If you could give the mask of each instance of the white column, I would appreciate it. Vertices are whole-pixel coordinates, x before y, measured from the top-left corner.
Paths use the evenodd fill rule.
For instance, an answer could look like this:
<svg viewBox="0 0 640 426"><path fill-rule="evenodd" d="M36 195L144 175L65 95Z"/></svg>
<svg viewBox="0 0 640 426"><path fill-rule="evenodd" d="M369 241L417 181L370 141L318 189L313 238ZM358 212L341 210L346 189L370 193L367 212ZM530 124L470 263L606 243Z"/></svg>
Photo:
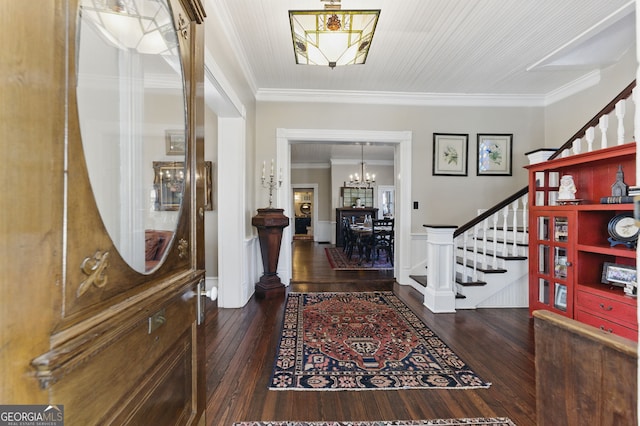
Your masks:
<svg viewBox="0 0 640 426"><path fill-rule="evenodd" d="M450 313L455 312L455 279L454 275L455 267L455 258L453 234L457 226L433 226L425 225L427 233L427 284L424 296L424 305L434 313Z"/></svg>

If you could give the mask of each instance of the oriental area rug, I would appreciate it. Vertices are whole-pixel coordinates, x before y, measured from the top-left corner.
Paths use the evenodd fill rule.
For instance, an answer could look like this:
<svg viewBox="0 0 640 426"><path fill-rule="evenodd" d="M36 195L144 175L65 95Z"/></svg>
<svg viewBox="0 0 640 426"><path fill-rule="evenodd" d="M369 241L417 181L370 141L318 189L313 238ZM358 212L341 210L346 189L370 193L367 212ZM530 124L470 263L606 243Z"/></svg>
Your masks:
<svg viewBox="0 0 640 426"><path fill-rule="evenodd" d="M358 421L336 422L331 421L315 422L274 421L260 422L246 422L234 423L234 426L421 426L438 425L461 426L516 426L509 418L465 418L463 419L442 419L424 420L402 421Z"/></svg>
<svg viewBox="0 0 640 426"><path fill-rule="evenodd" d="M350 260L341 247L326 247L325 251L330 265L333 270L392 270L393 267L387 258L385 253L381 253L380 256L375 258L372 265L371 260L367 261L365 258L360 265L359 255L355 250Z"/></svg>
<svg viewBox="0 0 640 426"><path fill-rule="evenodd" d="M461 389L486 388L491 385L479 377L397 297L390 291L375 292L289 293L286 300L282 331L269 388L273 390L323 390L328 391L351 390L434 389Z"/></svg>

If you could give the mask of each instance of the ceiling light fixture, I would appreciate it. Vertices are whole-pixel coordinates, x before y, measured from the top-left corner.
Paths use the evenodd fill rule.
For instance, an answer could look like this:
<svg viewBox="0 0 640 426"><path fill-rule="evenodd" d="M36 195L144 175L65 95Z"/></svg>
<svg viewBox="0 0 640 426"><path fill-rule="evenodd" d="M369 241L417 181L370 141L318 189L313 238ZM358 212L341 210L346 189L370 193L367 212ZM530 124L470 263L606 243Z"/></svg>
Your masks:
<svg viewBox="0 0 640 426"><path fill-rule="evenodd" d="M125 50L130 49L147 54L177 54L178 43L168 4L164 1L152 0L81 0L81 13L86 16L108 42L117 47Z"/></svg>
<svg viewBox="0 0 640 426"><path fill-rule="evenodd" d="M361 188L370 188L375 182L375 174L369 174L366 170L366 165L364 161L364 143L361 147L361 152L360 173L351 174L349 177L350 181L348 182L344 182L344 187Z"/></svg>
<svg viewBox="0 0 640 426"><path fill-rule="evenodd" d="M332 68L345 65L365 64L379 16L381 10L341 10L340 0L320 0L327 3L324 10L290 10L289 14L296 64L328 66Z"/></svg>

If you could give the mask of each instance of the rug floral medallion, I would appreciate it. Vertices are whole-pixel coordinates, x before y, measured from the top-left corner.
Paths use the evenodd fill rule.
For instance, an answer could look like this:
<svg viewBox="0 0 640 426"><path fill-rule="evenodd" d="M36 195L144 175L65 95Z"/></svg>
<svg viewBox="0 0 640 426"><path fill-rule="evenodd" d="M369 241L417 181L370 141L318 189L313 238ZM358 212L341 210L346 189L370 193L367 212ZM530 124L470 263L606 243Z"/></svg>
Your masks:
<svg viewBox="0 0 640 426"><path fill-rule="evenodd" d="M289 293L286 302L281 339L277 351L274 369L269 389L280 390L337 390L455 388L459 389L486 388L491 385L479 377L392 292L376 292L346 293Z"/></svg>

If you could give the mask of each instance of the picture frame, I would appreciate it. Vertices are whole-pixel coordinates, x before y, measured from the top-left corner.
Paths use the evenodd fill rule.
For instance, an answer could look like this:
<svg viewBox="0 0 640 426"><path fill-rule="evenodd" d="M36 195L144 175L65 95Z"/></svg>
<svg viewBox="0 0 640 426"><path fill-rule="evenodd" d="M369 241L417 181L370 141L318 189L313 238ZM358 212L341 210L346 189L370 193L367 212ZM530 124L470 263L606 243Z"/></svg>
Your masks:
<svg viewBox="0 0 640 426"><path fill-rule="evenodd" d="M477 134L477 176L512 176L512 154L513 134Z"/></svg>
<svg viewBox="0 0 640 426"><path fill-rule="evenodd" d="M468 172L468 142L469 134L445 133L433 133L433 167L432 174L435 176L467 176Z"/></svg>
<svg viewBox="0 0 640 426"><path fill-rule="evenodd" d="M624 287L628 285L637 285L637 271L635 267L628 265L617 264L610 262L604 262L601 281L602 283L620 287Z"/></svg>
<svg viewBox="0 0 640 426"><path fill-rule="evenodd" d="M213 203L214 198L213 191L214 190L213 183L213 170L214 164L210 161L205 161L204 164L204 209L207 211L214 211Z"/></svg>
<svg viewBox="0 0 640 426"><path fill-rule="evenodd" d="M554 307L559 310L566 311L567 309L567 287L564 285L556 283L555 288Z"/></svg>
<svg viewBox="0 0 640 426"><path fill-rule="evenodd" d="M185 162L153 161L154 177L155 203L154 209L157 211L178 211L180 208L184 193L185 167Z"/></svg>
<svg viewBox="0 0 640 426"><path fill-rule="evenodd" d="M165 130L166 148L166 155L185 155L186 151L186 134L185 130Z"/></svg>

